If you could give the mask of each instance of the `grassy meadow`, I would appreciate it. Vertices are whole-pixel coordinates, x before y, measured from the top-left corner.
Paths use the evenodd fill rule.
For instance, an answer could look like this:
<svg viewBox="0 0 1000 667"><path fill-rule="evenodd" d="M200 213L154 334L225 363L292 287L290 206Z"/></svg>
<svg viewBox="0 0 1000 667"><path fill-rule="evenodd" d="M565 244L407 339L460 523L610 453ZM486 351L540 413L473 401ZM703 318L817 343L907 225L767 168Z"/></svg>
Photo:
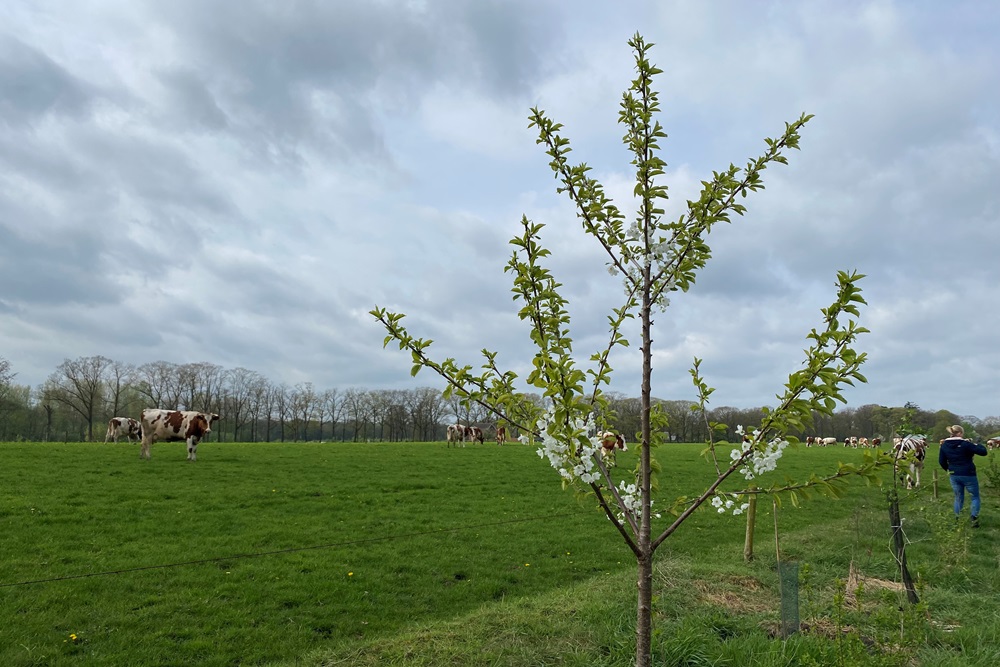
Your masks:
<svg viewBox="0 0 1000 667"><path fill-rule="evenodd" d="M194 464L186 462L182 443L157 443L150 462L139 461L137 445L0 443L0 665L269 665L273 667L406 664L421 665L628 665L632 658L635 590L633 557L592 501L561 490L556 474L527 446L446 448L445 443L204 444ZM1000 502L983 475L983 527L974 530L950 520L950 489L942 478L939 499L932 498L933 450L921 490L902 494L910 569L919 581L921 603L912 607L896 589L884 493L855 481L844 498L778 508L776 524L782 559L800 564L799 608L804 632L783 642L773 637L780 618L780 593L775 567L775 518L769 501L760 505L755 561L742 561L745 521L704 508L658 551L654 652L657 665L779 665L994 665L1000 662ZM669 445L657 451L662 491L670 497L697 492L709 471L697 445ZM788 450L780 472L797 478L829 469L838 461L860 460L860 453L840 447ZM634 460L630 451L618 459L626 470ZM848 580L851 562L863 578Z"/></svg>

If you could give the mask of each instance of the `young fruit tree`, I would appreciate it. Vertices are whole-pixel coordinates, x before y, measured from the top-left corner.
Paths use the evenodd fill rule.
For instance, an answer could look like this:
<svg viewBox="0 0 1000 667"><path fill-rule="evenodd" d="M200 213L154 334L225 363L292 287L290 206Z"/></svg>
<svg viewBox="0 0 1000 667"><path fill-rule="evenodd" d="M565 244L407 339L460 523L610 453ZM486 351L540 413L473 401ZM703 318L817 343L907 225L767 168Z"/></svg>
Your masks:
<svg viewBox="0 0 1000 667"><path fill-rule="evenodd" d="M564 487L591 494L636 558L638 587L635 665L646 667L651 662L653 554L694 512L707 503L721 512L742 513L748 499L758 493L789 497L794 503L814 490L836 497L849 476L857 474L875 482L879 457L867 455L861 465L841 465L824 476L767 486L757 477L774 469L793 432L802 430L816 413L831 414L845 385L866 381L859 371L866 355L853 349L857 336L867 331L856 322L863 299L857 284L862 274L838 272L836 300L821 312L823 325L810 331L803 365L791 373L774 409L767 409L759 426L739 430L744 440L731 448L711 434L704 452L707 463L704 490L697 495L664 502L654 474L659 467L653 455L667 426L666 416L651 399L653 313L666 310L671 293L688 291L712 254L706 238L715 225L745 212L743 197L763 188L762 173L772 163L786 163L785 151L798 148L799 132L812 116L804 115L786 127L779 139L765 139L766 151L741 169L732 165L703 182L700 198L687 202L687 211L676 219L666 219L663 206L669 191L660 181L667 165L658 154L665 133L656 117L661 107L652 80L660 71L647 59L652 45L637 34L628 42L634 52L636 76L620 102L619 123L626 129L623 139L633 156L637 213L629 224L584 164L569 164L569 141L560 134L562 127L536 108L531 110L529 127L536 128L562 192L572 200L583 229L605 250L611 275L619 276L625 291L621 306L610 311L607 344L582 363L574 352L566 300L560 294L561 284L543 264L550 252L541 241L543 226L522 216L520 234L509 242L515 250L504 271L513 274L513 292L536 349L531 370L522 384L543 394L544 407L530 400L515 372L499 368L496 351L482 350L485 360L480 374L450 358L437 362L427 356L431 341L412 336L401 323L405 315L377 307L370 313L387 328L384 345L394 342L413 356L412 375L427 367L446 380L445 394L479 406L539 444L538 454L557 471ZM630 345L625 333L627 320L636 320L641 354L641 413L638 462L634 470L624 471L602 456L602 435L611 417L603 390L612 381L611 351ZM712 391L700 373L701 360L695 358L691 372L703 417ZM739 473L751 484L746 489L725 482ZM708 423L710 433L724 432L726 425Z"/></svg>

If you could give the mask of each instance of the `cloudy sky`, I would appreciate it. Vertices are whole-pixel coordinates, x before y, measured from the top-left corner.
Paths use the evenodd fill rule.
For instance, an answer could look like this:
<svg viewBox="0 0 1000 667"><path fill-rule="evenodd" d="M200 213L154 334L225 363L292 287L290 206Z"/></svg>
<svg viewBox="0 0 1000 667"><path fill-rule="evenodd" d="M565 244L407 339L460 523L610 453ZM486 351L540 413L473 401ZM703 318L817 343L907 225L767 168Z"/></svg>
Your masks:
<svg viewBox="0 0 1000 667"><path fill-rule="evenodd" d="M802 113L815 114L789 164L765 171L766 190L748 199L749 215L711 233L714 258L689 294L677 295L655 322L653 395L670 400L694 397L688 369L698 355L716 406L767 406L801 360L807 334L833 299L837 270L862 272L867 383L847 391L848 406L905 404L983 417L1000 414L1000 288L1000 5L982 2L843 2L452 0L261 1L11 0L0 4L0 356L9 360L20 384L39 385L66 359L97 355L130 363L203 361L258 371L276 383L312 382L317 388L403 388L440 385L430 374L409 378L409 355L382 347L384 331L367 312L377 305L404 312L412 334L433 339L432 356L480 365L482 347L499 350L501 364L523 373L533 353L503 270L522 215L542 224L554 271L571 303L575 350L585 361L607 338L606 314L622 300L619 280L607 275L604 252L582 234L571 203L557 192L547 159L526 124L530 107L538 106L563 125L576 161L585 161L623 209L632 210L630 166L616 114L635 65L627 41L637 31L652 43L661 98L672 215L713 171L744 163ZM616 391L638 396L638 336L631 330L633 348L613 358Z"/></svg>

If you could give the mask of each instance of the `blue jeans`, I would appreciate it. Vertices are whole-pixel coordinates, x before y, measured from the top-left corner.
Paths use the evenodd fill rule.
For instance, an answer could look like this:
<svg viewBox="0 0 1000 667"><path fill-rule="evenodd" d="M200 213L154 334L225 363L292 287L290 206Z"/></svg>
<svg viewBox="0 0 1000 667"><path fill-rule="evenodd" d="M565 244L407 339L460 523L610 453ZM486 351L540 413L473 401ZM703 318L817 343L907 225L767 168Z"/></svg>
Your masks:
<svg viewBox="0 0 1000 667"><path fill-rule="evenodd" d="M977 517L980 510L980 502L979 485L977 476L961 476L953 474L949 476L954 493L954 511L957 517L960 513L964 504L965 490L968 490L970 495L970 506L971 516Z"/></svg>

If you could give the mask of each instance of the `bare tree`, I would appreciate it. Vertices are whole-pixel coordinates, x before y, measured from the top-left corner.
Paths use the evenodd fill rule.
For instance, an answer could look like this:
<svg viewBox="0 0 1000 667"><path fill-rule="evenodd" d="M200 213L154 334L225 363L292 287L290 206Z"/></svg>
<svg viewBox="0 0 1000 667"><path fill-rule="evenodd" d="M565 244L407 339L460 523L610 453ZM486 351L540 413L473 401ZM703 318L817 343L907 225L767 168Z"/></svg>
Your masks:
<svg viewBox="0 0 1000 667"><path fill-rule="evenodd" d="M340 421L344 411L344 402L337 389L329 389L322 393L322 399L326 407L326 412L330 418L331 428L331 440L336 439L336 426Z"/></svg>
<svg viewBox="0 0 1000 667"><path fill-rule="evenodd" d="M88 441L94 439L93 429L94 421L103 402L106 386L106 374L113 362L102 355L92 357L83 357L73 360L66 359L50 377L48 383L51 398L69 408L81 416L85 420Z"/></svg>
<svg viewBox="0 0 1000 667"><path fill-rule="evenodd" d="M431 441L437 439L440 428L440 423L444 415L444 401L439 390L426 387L413 389L407 396L409 415L409 420L412 425L412 439L419 441Z"/></svg>
<svg viewBox="0 0 1000 667"><path fill-rule="evenodd" d="M187 363L176 368L179 391L179 406L189 410L213 411L217 410L217 395L224 381L224 375L222 367L206 362Z"/></svg>
<svg viewBox="0 0 1000 667"><path fill-rule="evenodd" d="M308 428L312 418L317 398L311 382L306 382L295 386L290 395L290 413L292 417L292 426L296 439L304 441L308 440Z"/></svg>
<svg viewBox="0 0 1000 667"><path fill-rule="evenodd" d="M291 416L291 412L292 404L290 400L289 389L284 383L272 387L270 394L272 410L271 414L277 419L279 430L279 441L284 442L286 438L285 428Z"/></svg>
<svg viewBox="0 0 1000 667"><path fill-rule="evenodd" d="M111 361L107 369L106 391L107 401L105 417L112 417L124 415L130 415L128 398L132 391L135 380L136 369L133 365L118 361Z"/></svg>
<svg viewBox="0 0 1000 667"><path fill-rule="evenodd" d="M256 416L252 414L251 405L254 387L260 382L261 378L257 372L243 368L237 368L225 372L223 376L222 393L223 399L221 408L226 416L226 422L232 426L234 441L240 441L241 431L246 424L248 417Z"/></svg>
<svg viewBox="0 0 1000 667"><path fill-rule="evenodd" d="M149 399L150 403L148 407L170 409L177 409L180 403L180 395L179 370L176 364L162 360L144 364L138 367L136 375L137 381L136 387L141 394Z"/></svg>
<svg viewBox="0 0 1000 667"><path fill-rule="evenodd" d="M372 402L368 392L364 390L353 388L349 388L346 392L344 397L346 413L346 419L352 424L353 432L353 440L357 441L364 438L368 422L372 412Z"/></svg>

